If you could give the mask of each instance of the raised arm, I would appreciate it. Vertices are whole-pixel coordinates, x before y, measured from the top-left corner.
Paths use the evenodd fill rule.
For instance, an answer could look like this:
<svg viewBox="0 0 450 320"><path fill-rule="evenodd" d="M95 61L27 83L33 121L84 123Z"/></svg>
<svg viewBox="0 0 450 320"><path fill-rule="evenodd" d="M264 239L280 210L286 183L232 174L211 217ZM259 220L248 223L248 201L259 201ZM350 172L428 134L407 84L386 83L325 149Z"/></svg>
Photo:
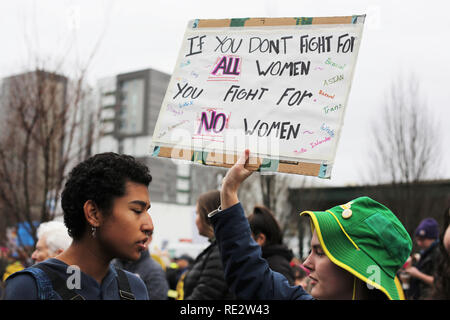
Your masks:
<svg viewBox="0 0 450 320"><path fill-rule="evenodd" d="M242 182L251 175L252 170L248 168L249 151L247 149L233 167L227 173L223 181L221 193L221 210L211 213L210 217L213 224L216 238L218 242L225 273L225 278L233 291L238 298L249 300L254 299L269 300L273 299L286 300L301 299L308 300L313 298L305 292L301 286L290 286L286 278L281 274L271 270L266 260L262 258L261 249L251 236L250 228L242 207L238 199L238 190Z"/></svg>

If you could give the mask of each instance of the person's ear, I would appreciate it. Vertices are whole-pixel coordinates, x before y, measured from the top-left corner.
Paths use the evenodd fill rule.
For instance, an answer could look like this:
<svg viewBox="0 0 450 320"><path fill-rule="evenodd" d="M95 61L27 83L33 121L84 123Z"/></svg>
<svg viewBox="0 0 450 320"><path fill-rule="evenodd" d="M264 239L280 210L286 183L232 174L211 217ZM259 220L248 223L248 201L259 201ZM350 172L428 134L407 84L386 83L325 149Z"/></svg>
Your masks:
<svg viewBox="0 0 450 320"><path fill-rule="evenodd" d="M100 212L97 206L94 201L90 200L87 200L84 204L83 208L85 217L86 220L91 227L99 227L100 225L100 221L101 217L100 216Z"/></svg>
<svg viewBox="0 0 450 320"><path fill-rule="evenodd" d="M266 241L266 237L265 234L261 233L260 232L257 236L256 234L255 241L261 246L263 246L264 245Z"/></svg>

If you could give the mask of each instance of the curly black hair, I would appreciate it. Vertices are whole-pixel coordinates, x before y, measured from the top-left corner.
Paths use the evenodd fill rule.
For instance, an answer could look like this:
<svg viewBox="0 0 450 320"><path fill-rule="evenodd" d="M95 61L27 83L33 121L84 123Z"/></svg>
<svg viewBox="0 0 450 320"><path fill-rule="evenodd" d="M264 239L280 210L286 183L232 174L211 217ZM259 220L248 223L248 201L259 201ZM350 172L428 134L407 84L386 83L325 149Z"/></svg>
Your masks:
<svg viewBox="0 0 450 320"><path fill-rule="evenodd" d="M64 214L64 222L68 230L70 236L75 240L80 240L86 229L87 222L84 215L83 207L86 201L92 200L104 214L109 214L111 210L114 199L125 195L126 187L126 182L130 182L139 183L148 186L152 179L152 177L147 166L137 161L134 157L127 155L109 152L95 155L75 166L70 173L61 195L61 203Z"/></svg>

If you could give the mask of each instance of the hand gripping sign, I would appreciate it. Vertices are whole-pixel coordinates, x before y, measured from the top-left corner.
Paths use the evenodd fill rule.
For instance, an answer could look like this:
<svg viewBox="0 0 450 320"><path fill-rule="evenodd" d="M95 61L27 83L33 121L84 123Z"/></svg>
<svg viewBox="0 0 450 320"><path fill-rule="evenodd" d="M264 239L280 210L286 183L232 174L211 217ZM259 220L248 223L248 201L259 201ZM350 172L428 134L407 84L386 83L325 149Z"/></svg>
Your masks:
<svg viewBox="0 0 450 320"><path fill-rule="evenodd" d="M152 151L154 156L188 160L207 165L229 167L236 162L238 156L246 147L252 152L251 167L256 170L290 173L330 178L341 130L362 35L365 15L344 17L296 18L261 18L210 20L192 20L188 24L176 65L163 101L152 140Z"/></svg>

